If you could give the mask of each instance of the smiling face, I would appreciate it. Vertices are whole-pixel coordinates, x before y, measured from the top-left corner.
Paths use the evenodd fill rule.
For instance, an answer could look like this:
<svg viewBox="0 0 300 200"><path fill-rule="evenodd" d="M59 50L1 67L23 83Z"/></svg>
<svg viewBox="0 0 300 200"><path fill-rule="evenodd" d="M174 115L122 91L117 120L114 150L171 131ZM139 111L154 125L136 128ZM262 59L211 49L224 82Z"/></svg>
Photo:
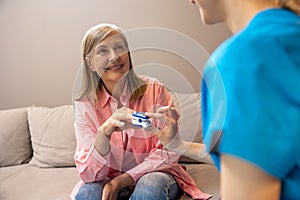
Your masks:
<svg viewBox="0 0 300 200"><path fill-rule="evenodd" d="M126 75L130 68L130 61L129 56L128 49L125 42L120 34L116 32L113 32L107 35L105 39L98 44L96 46L88 57L87 55L85 59L92 71L96 72L100 76L106 87L110 88L117 84L120 79Z"/></svg>

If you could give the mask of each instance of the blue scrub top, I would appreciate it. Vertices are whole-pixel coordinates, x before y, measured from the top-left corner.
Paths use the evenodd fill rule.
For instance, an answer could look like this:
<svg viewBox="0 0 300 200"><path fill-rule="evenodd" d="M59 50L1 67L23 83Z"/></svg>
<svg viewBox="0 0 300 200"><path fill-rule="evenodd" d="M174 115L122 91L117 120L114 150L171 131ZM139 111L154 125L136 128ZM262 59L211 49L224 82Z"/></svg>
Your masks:
<svg viewBox="0 0 300 200"><path fill-rule="evenodd" d="M300 179L300 17L289 10L281 9L268 9L257 14L251 21L246 28L227 40L215 51L206 65L203 76L202 89L202 110L204 143L209 147L216 165L220 168L219 153L226 153L244 159L258 166L265 171L281 180L282 184L281 199L299 199Z"/></svg>

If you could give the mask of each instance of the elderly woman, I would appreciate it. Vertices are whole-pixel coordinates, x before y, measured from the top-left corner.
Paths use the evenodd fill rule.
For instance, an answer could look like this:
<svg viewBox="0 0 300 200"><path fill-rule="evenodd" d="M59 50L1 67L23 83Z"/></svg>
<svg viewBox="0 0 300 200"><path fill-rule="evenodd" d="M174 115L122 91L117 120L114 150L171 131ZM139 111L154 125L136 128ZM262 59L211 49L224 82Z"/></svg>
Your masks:
<svg viewBox="0 0 300 200"><path fill-rule="evenodd" d="M75 114L75 129L77 144L75 159L78 172L82 180L76 186L71 195L75 200L126 199L140 200L177 199L184 192L196 199L206 199L211 196L201 192L195 185L193 180L177 162L180 155L164 150L157 137L145 128L131 127L132 111L145 112L156 112L160 106L172 106L173 102L165 88L157 80L147 77L140 77L135 74L131 61L127 40L121 30L113 24L99 24L89 29L82 41L82 67L83 77L80 91L74 102ZM164 125L157 120L153 120L152 124L163 129Z"/></svg>

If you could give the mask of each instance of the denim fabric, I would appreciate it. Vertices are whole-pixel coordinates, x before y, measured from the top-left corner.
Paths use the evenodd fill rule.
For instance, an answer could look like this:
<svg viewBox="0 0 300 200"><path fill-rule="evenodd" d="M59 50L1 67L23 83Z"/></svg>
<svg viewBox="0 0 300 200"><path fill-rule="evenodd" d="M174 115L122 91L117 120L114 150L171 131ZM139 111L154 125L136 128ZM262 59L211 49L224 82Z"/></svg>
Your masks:
<svg viewBox="0 0 300 200"><path fill-rule="evenodd" d="M128 187L124 188L118 192L118 200L129 200L127 199L134 200L174 200L179 198L182 193L181 189L178 186L174 178L170 174L161 172L153 172L145 175L140 178L137 183L133 191ZM82 186L75 197L75 200L102 200L102 192L104 185L110 181L107 179L100 182L91 183L87 183Z"/></svg>
<svg viewBox="0 0 300 200"><path fill-rule="evenodd" d="M159 172L153 172L148 174L147 174L140 178L137 183L133 193L131 197L130 196L130 200L174 200L179 198L182 193L182 192L177 183L173 177L173 176L167 173Z"/></svg>

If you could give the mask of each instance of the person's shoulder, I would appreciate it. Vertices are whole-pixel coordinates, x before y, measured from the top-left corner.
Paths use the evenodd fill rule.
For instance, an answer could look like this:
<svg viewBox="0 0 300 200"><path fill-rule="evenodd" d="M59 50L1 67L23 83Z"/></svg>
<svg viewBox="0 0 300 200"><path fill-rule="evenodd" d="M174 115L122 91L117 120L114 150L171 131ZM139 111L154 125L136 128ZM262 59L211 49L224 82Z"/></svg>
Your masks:
<svg viewBox="0 0 300 200"><path fill-rule="evenodd" d="M291 59L295 59L292 54L296 54L300 53L300 39L300 16L299 16L292 12L284 9L270 9L263 12L259 13L241 33L236 39L232 47L240 46L240 53L247 53L247 62L252 63L257 62L257 67L262 65L272 67L272 65L276 64L278 60L284 58Z"/></svg>
<svg viewBox="0 0 300 200"><path fill-rule="evenodd" d="M141 75L139 77L147 84L156 84L161 85L161 82L157 79L153 77Z"/></svg>
<svg viewBox="0 0 300 200"><path fill-rule="evenodd" d="M277 17L270 17L274 15L273 10L270 11L262 13L257 16L242 30L228 39L220 45L212 55L212 60L214 65L222 67L230 67L239 65L240 66L251 66L253 67L248 69L255 69L255 65L258 67L271 60L277 60L276 56L279 52L287 54L286 49L299 49L300 40L296 39L300 37L300 17L288 11L283 10L275 10L274 13L280 13L285 16L290 16L288 21Z"/></svg>
<svg viewBox="0 0 300 200"><path fill-rule="evenodd" d="M147 85L147 89L146 93L155 94L159 94L163 91L166 91L167 88L157 79L153 77L145 76L140 76L140 77Z"/></svg>
<svg viewBox="0 0 300 200"><path fill-rule="evenodd" d="M271 52L275 48L282 48L293 43L297 42L300 35L300 17L294 13L285 9L268 9L270 10L263 11L257 14L248 25L248 26L237 35L234 45L238 46L239 45L244 48L247 47L247 50L252 51L262 51ZM267 48L270 51L266 51Z"/></svg>
<svg viewBox="0 0 300 200"><path fill-rule="evenodd" d="M87 95L89 96L85 96L78 99L75 99L73 102L74 107L77 108L88 108L93 107L93 104L91 99L91 95Z"/></svg>

